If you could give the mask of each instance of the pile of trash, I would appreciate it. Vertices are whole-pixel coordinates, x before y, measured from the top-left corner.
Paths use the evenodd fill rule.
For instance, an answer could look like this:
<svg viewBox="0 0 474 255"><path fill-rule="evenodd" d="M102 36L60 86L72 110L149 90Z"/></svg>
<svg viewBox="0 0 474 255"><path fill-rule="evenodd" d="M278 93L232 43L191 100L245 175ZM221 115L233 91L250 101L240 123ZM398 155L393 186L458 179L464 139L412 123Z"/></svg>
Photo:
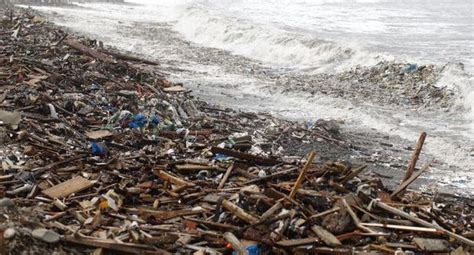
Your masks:
<svg viewBox="0 0 474 255"><path fill-rule="evenodd" d="M369 103L388 106L416 108L417 109L437 109L448 110L457 106L456 102L458 98L456 90L448 87L444 84L439 84L442 80L443 75L447 66L422 65L404 63L400 63L392 61L382 61L377 64L369 67L365 66L358 66L346 71L338 73L333 73L311 74L300 76L287 76L283 75L279 82L284 87L283 92L289 94L295 93L295 91L302 91L313 95L322 94L345 99L362 104Z"/></svg>
<svg viewBox="0 0 474 255"><path fill-rule="evenodd" d="M419 176L429 168L429 162L415 172L416 158L411 163L406 177L394 191L387 190L378 179L362 177L368 166L335 159L327 160L311 151L306 159L291 153L289 144L318 141L332 147L346 146L338 137L337 126L321 122L308 126L277 119L267 115L239 112L210 105L194 98L182 84L173 84L159 73L159 63L122 54L104 48L101 42L67 34L30 11L17 10L4 12L0 22L0 158L1 162L0 189L0 248L2 253L37 252L95 253L190 254L410 254L414 252L454 254L471 254L474 245L473 216L474 203L470 200L451 200L437 196L428 196L405 189Z"/></svg>
<svg viewBox="0 0 474 255"><path fill-rule="evenodd" d="M356 82L362 82L372 84L373 88L380 89L392 94L387 103L392 104L396 104L400 102L400 98L404 98L411 99L406 104L428 107L432 104L436 104L446 108L452 100L454 96L453 91L446 90L435 86L439 78L440 69L433 65L420 65L408 63L404 64L386 61L383 61L370 68L359 67L340 75L342 80L354 80L354 77L358 77Z"/></svg>

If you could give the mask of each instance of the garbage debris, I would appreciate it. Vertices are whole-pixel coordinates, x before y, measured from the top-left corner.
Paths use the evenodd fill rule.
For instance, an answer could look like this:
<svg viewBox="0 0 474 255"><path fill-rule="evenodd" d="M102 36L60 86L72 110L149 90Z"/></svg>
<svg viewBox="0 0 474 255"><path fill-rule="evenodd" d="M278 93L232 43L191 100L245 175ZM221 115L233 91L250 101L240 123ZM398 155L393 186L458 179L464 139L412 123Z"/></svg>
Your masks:
<svg viewBox="0 0 474 255"><path fill-rule="evenodd" d="M400 254L431 252L466 254L474 252L474 203L468 199L433 195L407 190L408 186L429 169L429 161L418 171L416 167L426 133L420 139L405 178L395 190L386 189L380 180L365 176L371 165L321 157L324 151L310 152L308 158L291 154L290 144L323 140L330 147L344 146L344 141L338 138L340 131L337 122L321 121L311 126L281 120L265 114L245 113L217 107L193 98L183 84L171 84L155 69L146 67L159 63L122 55L102 48L100 42L68 34L48 22L36 22L39 16L28 10L6 10L0 24L0 94L5 95L0 102L0 121L8 137L0 153L1 166L0 191L4 197L0 201L3 246L6 251L88 253L112 252L150 254Z"/></svg>

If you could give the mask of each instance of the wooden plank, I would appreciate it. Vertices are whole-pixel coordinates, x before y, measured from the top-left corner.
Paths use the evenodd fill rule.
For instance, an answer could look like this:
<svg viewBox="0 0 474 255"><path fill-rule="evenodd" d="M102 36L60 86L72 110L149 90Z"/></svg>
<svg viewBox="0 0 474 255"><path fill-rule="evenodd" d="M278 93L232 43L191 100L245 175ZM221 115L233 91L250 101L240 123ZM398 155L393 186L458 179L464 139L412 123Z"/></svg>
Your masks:
<svg viewBox="0 0 474 255"><path fill-rule="evenodd" d="M58 198L65 197L71 194L84 190L93 186L92 182L80 176L78 176L52 187L49 188L43 191L44 194L52 198Z"/></svg>
<svg viewBox="0 0 474 255"><path fill-rule="evenodd" d="M91 139L100 139L105 137L112 136L113 134L111 131L107 130L98 130L94 131L86 132L86 136Z"/></svg>

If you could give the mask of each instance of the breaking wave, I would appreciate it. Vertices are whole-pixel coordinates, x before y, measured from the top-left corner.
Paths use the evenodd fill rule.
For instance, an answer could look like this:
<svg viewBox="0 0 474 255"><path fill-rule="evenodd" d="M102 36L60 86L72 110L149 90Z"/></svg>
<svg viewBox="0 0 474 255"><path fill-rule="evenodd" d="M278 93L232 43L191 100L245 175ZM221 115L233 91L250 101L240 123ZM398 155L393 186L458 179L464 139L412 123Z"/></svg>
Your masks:
<svg viewBox="0 0 474 255"><path fill-rule="evenodd" d="M204 3L195 3L181 5L175 10L177 14L173 29L178 32L187 40L205 47L211 47L225 50L235 54L257 60L274 67L305 69L317 72L341 72L357 66L373 66L383 60L394 60L401 62L406 61L398 57L368 52L355 43L342 43L320 39L308 33L299 33L286 30L270 25L235 17L228 16L211 8ZM458 105L462 106L465 117L472 121L472 130L474 135L474 81L472 76L470 62L465 69L464 64L455 64L447 63L441 70L439 81L434 86L444 87L459 95Z"/></svg>
<svg viewBox="0 0 474 255"><path fill-rule="evenodd" d="M212 47L226 50L235 54L261 61L266 64L289 68L308 68L319 72L334 71L341 71L357 65L372 66L384 58L380 55L370 54L354 45L344 45L329 41L322 40L311 35L294 33L263 24L261 24L238 18L225 16L198 4L181 6L173 28L184 36L186 40L208 47Z"/></svg>
<svg viewBox="0 0 474 255"><path fill-rule="evenodd" d="M471 124L471 138L474 139L474 78L470 72L465 70L465 65L461 63L453 64L455 63L448 63L441 69L440 77L435 86L442 87L446 88L452 91L458 95L458 100L457 105L462 106L465 110L465 116Z"/></svg>

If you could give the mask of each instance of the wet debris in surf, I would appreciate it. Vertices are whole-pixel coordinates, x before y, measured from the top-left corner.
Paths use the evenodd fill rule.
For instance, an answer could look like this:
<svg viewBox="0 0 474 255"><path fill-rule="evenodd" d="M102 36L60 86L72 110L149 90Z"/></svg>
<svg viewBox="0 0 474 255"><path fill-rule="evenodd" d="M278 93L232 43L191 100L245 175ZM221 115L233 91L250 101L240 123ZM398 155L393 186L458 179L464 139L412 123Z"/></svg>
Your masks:
<svg viewBox="0 0 474 255"><path fill-rule="evenodd" d="M427 161L418 171L415 167L424 141L423 134L417 145L405 177L395 190L387 190L378 179L365 177L364 173L371 165L349 163L338 159L328 160L313 152L303 158L288 152L289 141L305 143L321 140L333 147L347 145L337 136L340 132L338 124L332 121L320 121L310 125L303 125L277 119L264 114L244 113L209 105L192 97L184 86L172 83L148 66L160 63L111 52L102 48L100 42L69 35L28 11L6 11L0 22L0 127L2 132L0 156L2 173L0 177L0 247L2 253L53 251L69 253L214 254L407 254L411 252L453 254L468 254L473 252L473 201L433 196L407 190L408 186L430 168Z"/></svg>

